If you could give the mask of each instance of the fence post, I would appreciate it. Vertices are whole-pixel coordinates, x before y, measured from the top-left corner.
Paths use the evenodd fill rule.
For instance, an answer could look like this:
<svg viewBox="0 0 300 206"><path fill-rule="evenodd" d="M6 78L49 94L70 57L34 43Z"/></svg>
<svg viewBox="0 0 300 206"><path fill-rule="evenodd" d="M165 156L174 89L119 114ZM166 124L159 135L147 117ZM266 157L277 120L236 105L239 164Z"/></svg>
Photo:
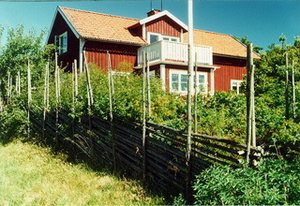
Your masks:
<svg viewBox="0 0 300 206"><path fill-rule="evenodd" d="M146 52L145 57L147 64L146 77L147 93L147 98L148 118L149 120L151 117L151 92L150 77L150 68L149 61L148 57L149 58L147 53Z"/></svg>
<svg viewBox="0 0 300 206"><path fill-rule="evenodd" d="M110 123L110 128L112 144L113 156L113 169L115 173L117 169L116 156L116 144L114 128L113 119L113 113L114 95L114 86L112 70L111 59L110 53L107 50L107 59L108 71L109 89L109 99L110 111L109 115Z"/></svg>
<svg viewBox="0 0 300 206"><path fill-rule="evenodd" d="M55 146L57 149L58 145L58 137L59 121L59 117L60 101L60 78L58 64L58 57L56 51L55 53L55 78L56 100L56 124L55 141Z"/></svg>
<svg viewBox="0 0 300 206"><path fill-rule="evenodd" d="M294 120L296 117L296 97L295 82L295 70L294 59L292 62L292 101L293 115Z"/></svg>
<svg viewBox="0 0 300 206"><path fill-rule="evenodd" d="M194 79L194 132L197 133L198 122L197 115L197 108L198 110L197 105L198 107L197 102L198 91L197 84L197 53L195 53L195 71L194 76L195 74Z"/></svg>
<svg viewBox="0 0 300 206"><path fill-rule="evenodd" d="M44 141L45 135L45 126L46 116L48 111L49 103L49 72L50 74L49 69L49 62L48 62L45 68L44 89L44 103L43 120L43 129L42 136Z"/></svg>
<svg viewBox="0 0 300 206"><path fill-rule="evenodd" d="M31 83L31 70L29 60L28 58L27 73L27 77L28 85L27 83L28 88L27 86L28 92L28 111L27 115L28 121L28 129L27 133L29 139L30 137L30 111L31 107L32 97L31 90L32 92Z"/></svg>
<svg viewBox="0 0 300 206"><path fill-rule="evenodd" d="M289 107L289 102L290 104L289 99L289 65L288 58L288 54L286 51L286 80L285 84L286 82L285 89L285 102L286 100L285 104L286 102L285 109L285 118L288 119L289 119L290 112Z"/></svg>
<svg viewBox="0 0 300 206"><path fill-rule="evenodd" d="M143 113L142 132L142 137L143 155L143 176L144 182L146 179L146 76L145 72L146 68L146 64L148 68L148 63L148 61L146 62L146 54L147 53L143 52L143 64L142 87L142 109ZM149 107L148 108L149 110Z"/></svg>
<svg viewBox="0 0 300 206"><path fill-rule="evenodd" d="M188 134L187 141L186 162L187 169L186 176L186 198L189 203L191 199L191 164L190 160L191 156L191 150L192 141L191 143L192 133L192 113L191 108L192 98L192 94L193 80L192 82L193 74L192 75L193 71L194 62L193 64L194 58L194 52L193 31L193 0L188 0L188 50L188 81L188 85L187 92L188 90L187 103L187 126Z"/></svg>
<svg viewBox="0 0 300 206"><path fill-rule="evenodd" d="M247 47L247 93L246 91L247 97L247 147L246 160L249 164L250 160L251 146L256 147L256 133L255 114L255 110L254 89L254 76L255 66L253 63L253 55L252 57L253 50L253 46L251 42Z"/></svg>
<svg viewBox="0 0 300 206"><path fill-rule="evenodd" d="M90 75L90 73L89 68L85 51L83 52L84 56L84 65L86 77L87 88L88 102L88 116L89 130L88 132L89 138L91 145L92 154L94 154L94 145L91 134L92 126L91 118L92 112L92 107L94 103L93 96L93 92L91 84Z"/></svg>

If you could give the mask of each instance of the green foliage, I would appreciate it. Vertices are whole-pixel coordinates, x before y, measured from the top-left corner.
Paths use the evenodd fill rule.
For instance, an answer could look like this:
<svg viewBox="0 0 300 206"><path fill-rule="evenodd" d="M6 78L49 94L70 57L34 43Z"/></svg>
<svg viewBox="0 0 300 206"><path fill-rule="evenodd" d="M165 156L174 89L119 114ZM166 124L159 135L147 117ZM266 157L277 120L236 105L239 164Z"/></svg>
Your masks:
<svg viewBox="0 0 300 206"><path fill-rule="evenodd" d="M23 110L18 107L8 107L3 111L5 112L0 113L0 119L1 125L0 130L1 128L0 137L0 142L5 144L13 140L13 138L23 137L26 131L27 120L27 116L26 111Z"/></svg>
<svg viewBox="0 0 300 206"><path fill-rule="evenodd" d="M0 81L0 87L2 94L3 99L6 100L6 92L8 72L10 72L12 79L12 83L15 84L16 78L17 73L20 72L22 85L21 86L25 89L26 84L27 72L27 68L28 60L31 66L32 76L32 83L34 87L39 84L38 80L40 80L45 64L45 62L49 59L52 46L45 46L43 41L44 39L45 31L38 34L33 30L32 30L25 34L24 27L21 25L15 28L8 29L7 34L7 42L5 46L0 47L0 74L1 72ZM0 37L3 29L0 28Z"/></svg>
<svg viewBox="0 0 300 206"><path fill-rule="evenodd" d="M193 187L196 193L194 197L196 199L195 204L200 205L261 205L290 204L300 204L300 162L295 162L289 163L283 160L265 160L257 169L246 167L237 169L233 169L227 166L225 167L212 167L204 171L196 177L196 181Z"/></svg>

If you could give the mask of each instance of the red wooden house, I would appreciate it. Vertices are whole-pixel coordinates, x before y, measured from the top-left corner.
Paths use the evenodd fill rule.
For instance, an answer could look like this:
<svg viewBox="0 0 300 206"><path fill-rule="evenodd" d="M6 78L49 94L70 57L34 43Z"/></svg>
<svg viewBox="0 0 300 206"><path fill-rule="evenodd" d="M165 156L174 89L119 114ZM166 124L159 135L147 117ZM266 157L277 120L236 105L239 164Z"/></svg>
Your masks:
<svg viewBox="0 0 300 206"><path fill-rule="evenodd" d="M133 69L137 70L142 68L143 62L143 52L146 52L150 66L151 71L161 78L164 87L170 91L185 94L187 87L187 67L188 53L187 38L188 34L186 25L177 18L167 11L159 11L153 10L148 13L148 17L141 20L67 8L58 7L56 11L48 38L48 43L57 45L60 49L58 50L59 60L63 66L70 68L72 62L77 59L79 63L79 68L82 69L83 65L83 51L85 51L88 62L92 62L104 70L107 70L107 51L111 53L112 67L115 70L123 68L126 64L128 71ZM212 94L216 91L227 91L231 89L238 90L243 77L246 73L246 47L229 35L199 30L194 30L195 57L197 68L197 83L202 92ZM254 54L254 58L259 58L258 54Z"/></svg>

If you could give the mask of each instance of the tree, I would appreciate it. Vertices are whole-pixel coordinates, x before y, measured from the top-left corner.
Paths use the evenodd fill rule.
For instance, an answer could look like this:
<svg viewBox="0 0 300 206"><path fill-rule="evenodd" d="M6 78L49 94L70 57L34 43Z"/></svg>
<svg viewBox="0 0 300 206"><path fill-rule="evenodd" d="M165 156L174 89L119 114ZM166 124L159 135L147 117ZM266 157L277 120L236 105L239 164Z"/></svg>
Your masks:
<svg viewBox="0 0 300 206"><path fill-rule="evenodd" d="M20 73L22 82L26 82L27 74L27 66L28 60L32 66L32 78L33 82L41 78L45 63L49 58L51 46L45 46L43 42L45 32L40 32L40 34L36 34L36 33L33 29L26 34L24 30L24 26L21 25L15 28L8 29L7 34L7 41L6 45L0 48L0 72L1 76L0 77L2 84L0 85L0 89L3 99L6 100L6 89L8 80L8 72L13 77L15 77L19 71ZM3 29L0 29L0 35L2 31L3 33ZM15 78L12 78L14 84L15 82Z"/></svg>

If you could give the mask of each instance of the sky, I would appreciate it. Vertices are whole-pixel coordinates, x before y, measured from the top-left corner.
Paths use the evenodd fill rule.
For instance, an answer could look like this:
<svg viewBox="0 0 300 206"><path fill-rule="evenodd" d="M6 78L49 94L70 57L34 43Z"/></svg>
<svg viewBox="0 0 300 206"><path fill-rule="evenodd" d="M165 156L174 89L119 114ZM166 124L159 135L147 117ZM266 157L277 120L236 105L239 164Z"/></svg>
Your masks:
<svg viewBox="0 0 300 206"><path fill-rule="evenodd" d="M280 35L283 34L287 37L287 41L291 44L296 36L300 36L300 0L194 0L194 28L209 31L233 35L233 36L246 37L256 45L266 48L273 43L279 44L278 40ZM145 18L147 12L151 10L151 0L133 0L129 1L125 0L105 1L62 1L40 2L21 2L0 1L0 23L5 29L9 28L13 28L18 25L23 24L27 30L33 28L38 32L43 29L49 31L52 20L57 6L66 7L128 17L140 19ZM162 0L163 10L167 10L187 24L187 0ZM161 9L161 0L152 0L152 8L157 9ZM3 45L5 42L5 35L2 41Z"/></svg>

